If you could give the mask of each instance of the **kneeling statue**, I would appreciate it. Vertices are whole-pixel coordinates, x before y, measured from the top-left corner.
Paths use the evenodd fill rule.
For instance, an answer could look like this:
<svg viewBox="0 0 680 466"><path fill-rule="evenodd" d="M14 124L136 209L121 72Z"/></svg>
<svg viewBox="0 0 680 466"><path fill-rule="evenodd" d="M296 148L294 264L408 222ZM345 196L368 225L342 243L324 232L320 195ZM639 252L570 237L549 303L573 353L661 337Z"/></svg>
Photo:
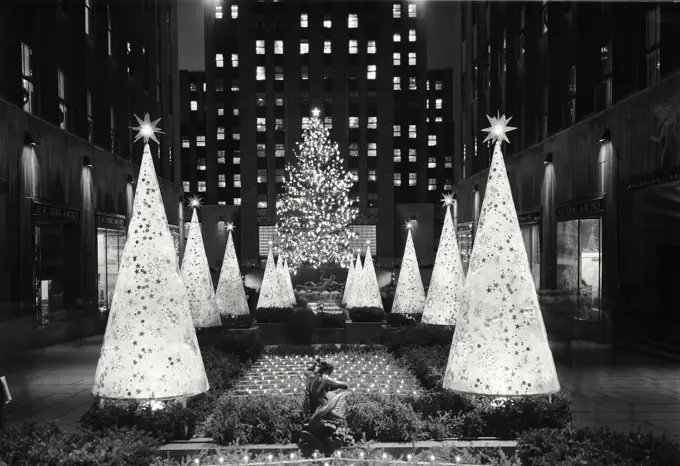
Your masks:
<svg viewBox="0 0 680 466"><path fill-rule="evenodd" d="M319 358L307 369L306 388L307 400L311 417L301 433L298 445L303 455L307 457L311 456L314 451L318 451L322 454L329 455L339 448L352 445L354 441L347 427L345 412L348 384L334 380L330 377L334 368L332 364Z"/></svg>

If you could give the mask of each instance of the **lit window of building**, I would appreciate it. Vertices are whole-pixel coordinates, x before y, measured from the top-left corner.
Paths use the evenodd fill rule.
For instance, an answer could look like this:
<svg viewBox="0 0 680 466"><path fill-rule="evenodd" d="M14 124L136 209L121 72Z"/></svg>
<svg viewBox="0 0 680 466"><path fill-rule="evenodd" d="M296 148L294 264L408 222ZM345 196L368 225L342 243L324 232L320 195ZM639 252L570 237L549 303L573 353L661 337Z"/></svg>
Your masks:
<svg viewBox="0 0 680 466"><path fill-rule="evenodd" d="M332 28L332 21L330 15L325 15L323 23L323 27L328 29Z"/></svg>
<svg viewBox="0 0 680 466"><path fill-rule="evenodd" d="M190 143L189 139L183 139L182 142L182 148L190 148Z"/></svg>
<svg viewBox="0 0 680 466"><path fill-rule="evenodd" d="M234 108L233 107L232 112L234 116L238 116L239 114L239 110L238 108Z"/></svg>
<svg viewBox="0 0 680 466"><path fill-rule="evenodd" d="M393 185L396 186L401 186L401 173L394 173L393 180Z"/></svg>
<svg viewBox="0 0 680 466"><path fill-rule="evenodd" d="M198 192L206 192L207 188L207 182L205 181L198 181Z"/></svg>
<svg viewBox="0 0 680 466"><path fill-rule="evenodd" d="M191 101L190 104L191 111L197 111L198 109L197 101Z"/></svg>
<svg viewBox="0 0 680 466"><path fill-rule="evenodd" d="M280 158L285 157L285 151L284 144L276 144L275 147L275 157Z"/></svg>
<svg viewBox="0 0 680 466"><path fill-rule="evenodd" d="M226 188L226 175L224 174L218 174L218 187L221 188Z"/></svg>
<svg viewBox="0 0 680 466"><path fill-rule="evenodd" d="M395 33L393 36L393 41L396 42L401 42L401 35L399 33Z"/></svg>
<svg viewBox="0 0 680 466"><path fill-rule="evenodd" d="M429 178L428 181L428 191L436 191L437 189L437 182L436 178Z"/></svg>
<svg viewBox="0 0 680 466"><path fill-rule="evenodd" d="M326 54L331 54L332 49L330 40L325 40L324 42L323 53Z"/></svg>
<svg viewBox="0 0 680 466"><path fill-rule="evenodd" d="M308 26L308 14L306 13L302 13L300 16L300 27L303 28L307 28Z"/></svg>
<svg viewBox="0 0 680 466"><path fill-rule="evenodd" d="M226 162L226 151L224 150L217 150L217 164L225 164Z"/></svg>
<svg viewBox="0 0 680 466"><path fill-rule="evenodd" d="M265 67L263 66L257 66L256 69L256 79L257 81L261 81L265 80Z"/></svg>
<svg viewBox="0 0 680 466"><path fill-rule="evenodd" d="M401 78L398 76L394 76L393 79L393 90L401 90Z"/></svg>
<svg viewBox="0 0 680 466"><path fill-rule="evenodd" d="M437 164L436 159L436 157L428 157L428 168L436 168Z"/></svg>
<svg viewBox="0 0 680 466"><path fill-rule="evenodd" d="M258 117L256 121L256 126L257 132L265 132L266 130L266 118L262 118Z"/></svg>
<svg viewBox="0 0 680 466"><path fill-rule="evenodd" d="M428 146L436 146L437 144L437 137L438 136L430 134L432 135L428 135Z"/></svg>
<svg viewBox="0 0 680 466"><path fill-rule="evenodd" d="M369 142L368 145L367 156L370 157L377 157L377 143L373 142Z"/></svg>
<svg viewBox="0 0 680 466"><path fill-rule="evenodd" d="M234 53L235 54L231 54L231 59L232 67L238 67L239 61L239 59L238 54Z"/></svg>
<svg viewBox="0 0 680 466"><path fill-rule="evenodd" d="M442 100L441 98L437 98L435 101L435 108L438 109L442 109Z"/></svg>
<svg viewBox="0 0 680 466"><path fill-rule="evenodd" d="M231 18L233 19L237 19L238 17L238 5L231 5Z"/></svg>
<svg viewBox="0 0 680 466"><path fill-rule="evenodd" d="M232 164L236 165L240 165L241 160L240 156L235 156L233 157L232 158Z"/></svg>
<svg viewBox="0 0 680 466"><path fill-rule="evenodd" d="M394 149L393 154L393 160L396 164L397 163L401 162L401 150L399 149Z"/></svg>
<svg viewBox="0 0 680 466"><path fill-rule="evenodd" d="M452 183L450 179L445 179L444 186L443 185L443 190L447 191L452 189Z"/></svg>
<svg viewBox="0 0 680 466"><path fill-rule="evenodd" d="M240 133L233 133L232 135L232 139L235 140L241 141L240 140Z"/></svg>
<svg viewBox="0 0 680 466"><path fill-rule="evenodd" d="M416 149L411 148L410 150L409 148L409 154L408 159L409 163L413 163L417 162L417 156Z"/></svg>
<svg viewBox="0 0 680 466"><path fill-rule="evenodd" d="M284 44L283 40L275 40L274 45L274 53L277 54L283 54L284 52Z"/></svg>
<svg viewBox="0 0 680 466"><path fill-rule="evenodd" d="M275 182L278 183L284 183L285 181L285 173L284 169L276 169L275 176Z"/></svg>
<svg viewBox="0 0 680 466"><path fill-rule="evenodd" d="M401 54L398 52L394 52L393 55L393 65L396 66L400 66L401 64Z"/></svg>
<svg viewBox="0 0 680 466"><path fill-rule="evenodd" d="M226 205L226 201L218 201L218 205ZM225 184L226 186L226 181Z"/></svg>
<svg viewBox="0 0 680 466"><path fill-rule="evenodd" d="M409 173L409 186L416 186L417 184L417 174L415 173Z"/></svg>
<svg viewBox="0 0 680 466"><path fill-rule="evenodd" d="M300 45L300 53L301 55L308 54L309 52L309 43L307 39L302 39Z"/></svg>
<svg viewBox="0 0 680 466"><path fill-rule="evenodd" d="M435 122L438 123L442 122L443 120L444 119L440 116L436 116L438 117L435 117Z"/></svg>
<svg viewBox="0 0 680 466"><path fill-rule="evenodd" d="M308 66L303 66L301 72L301 79L304 80L308 80L309 78Z"/></svg>
<svg viewBox="0 0 680 466"><path fill-rule="evenodd" d="M215 11L215 18L218 19L222 19L223 17L223 8L221 5L217 5Z"/></svg>
<svg viewBox="0 0 680 466"><path fill-rule="evenodd" d="M369 116L368 119L368 123L367 128L370 129L377 129L377 116Z"/></svg>
<svg viewBox="0 0 680 466"><path fill-rule="evenodd" d="M444 161L445 162L444 164L445 168L452 168L452 157L450 156L445 156Z"/></svg>
<svg viewBox="0 0 680 466"><path fill-rule="evenodd" d="M349 128L351 129L355 129L359 127L359 117L355 116L350 116L349 119Z"/></svg>
<svg viewBox="0 0 680 466"><path fill-rule="evenodd" d="M216 67L221 68L224 66L224 61L223 54L216 54Z"/></svg>
<svg viewBox="0 0 680 466"><path fill-rule="evenodd" d="M275 103L277 107L283 107L284 105L284 99L281 97L276 97L275 99Z"/></svg>
<svg viewBox="0 0 680 466"><path fill-rule="evenodd" d="M205 147L206 143L206 137L203 135L198 135L200 136L196 136L196 143L197 147Z"/></svg>
<svg viewBox="0 0 680 466"><path fill-rule="evenodd" d="M310 118L305 116L306 117L302 117L301 122L302 129L305 130L309 128Z"/></svg>
<svg viewBox="0 0 680 466"><path fill-rule="evenodd" d="M332 117L326 116L328 117L324 117L324 127L329 130L332 129Z"/></svg>
<svg viewBox="0 0 680 466"><path fill-rule="evenodd" d="M233 174L233 187L238 188L242 187L241 186L241 175L239 174Z"/></svg>
<svg viewBox="0 0 680 466"><path fill-rule="evenodd" d="M218 127L217 130L217 140L224 140L225 138L225 128L223 127Z"/></svg>
<svg viewBox="0 0 680 466"><path fill-rule="evenodd" d="M417 90L417 88L416 77L410 77L409 80L409 90Z"/></svg>
<svg viewBox="0 0 680 466"><path fill-rule="evenodd" d="M409 42L416 42L416 30L414 29L410 29L409 32Z"/></svg>
<svg viewBox="0 0 680 466"><path fill-rule="evenodd" d="M259 55L264 55L265 53L265 40L256 40L256 54Z"/></svg>
<svg viewBox="0 0 680 466"><path fill-rule="evenodd" d="M369 169L368 172L368 181L370 182L374 182L377 180L376 171L375 169Z"/></svg>
<svg viewBox="0 0 680 466"><path fill-rule="evenodd" d="M183 181L183 189L185 193L188 192L190 192L190 182L188 181Z"/></svg>
<svg viewBox="0 0 680 466"><path fill-rule="evenodd" d="M417 125L409 125L409 138L414 139L417 137L416 126Z"/></svg>
<svg viewBox="0 0 680 466"><path fill-rule="evenodd" d="M357 157L359 156L359 152L358 145L357 143L351 143L349 147L349 153L350 157Z"/></svg>
<svg viewBox="0 0 680 466"><path fill-rule="evenodd" d="M266 144L264 144L260 143L256 145L256 156L259 158L266 158Z"/></svg>
<svg viewBox="0 0 680 466"><path fill-rule="evenodd" d="M395 3L393 5L393 18L397 19L400 18L401 18L401 4Z"/></svg>
<svg viewBox="0 0 680 466"><path fill-rule="evenodd" d="M426 109L429 109L430 107L430 100L426 100ZM429 117L428 120L429 122ZM429 81L428 82L429 84Z"/></svg>
<svg viewBox="0 0 680 466"><path fill-rule="evenodd" d="M240 206L241 204L241 198L236 198L236 196L233 200L233 205L236 206Z"/></svg>
<svg viewBox="0 0 680 466"><path fill-rule="evenodd" d="M275 131L281 131L285 130L285 120L282 118L276 118L275 121Z"/></svg>
<svg viewBox="0 0 680 466"><path fill-rule="evenodd" d="M357 14L349 14L348 17L348 27L349 29L358 28L359 19Z"/></svg>
<svg viewBox="0 0 680 466"><path fill-rule="evenodd" d="M375 64L371 64L367 66L367 79L370 80L375 80L376 78L377 71L377 67Z"/></svg>
<svg viewBox="0 0 680 466"><path fill-rule="evenodd" d="M414 52L409 52L408 57L409 62L409 66L416 66L416 53Z"/></svg>
<svg viewBox="0 0 680 466"><path fill-rule="evenodd" d="M224 104L222 103L217 103L217 115L220 116L224 116Z"/></svg>
<svg viewBox="0 0 680 466"><path fill-rule="evenodd" d="M393 128L393 136L396 137L400 137L401 135L401 126L399 125L394 125Z"/></svg>
<svg viewBox="0 0 680 466"><path fill-rule="evenodd" d="M257 183L267 183L267 170L265 169L258 169L257 172Z"/></svg>
<svg viewBox="0 0 680 466"><path fill-rule="evenodd" d="M372 40L369 40L367 43L367 54L376 54L376 41Z"/></svg>
<svg viewBox="0 0 680 466"><path fill-rule="evenodd" d="M275 67L275 80L279 81L280 80L282 81L284 78L284 72L283 67L277 67L279 66Z"/></svg>
<svg viewBox="0 0 680 466"><path fill-rule="evenodd" d="M435 90L437 91L441 91L443 89L443 85L442 81L435 81Z"/></svg>
<svg viewBox="0 0 680 466"><path fill-rule="evenodd" d="M349 54L357 54L358 52L358 41L356 40L349 40Z"/></svg>
<svg viewBox="0 0 680 466"><path fill-rule="evenodd" d="M415 18L416 16L416 4L412 3L409 3L408 8L408 14L409 18Z"/></svg>
<svg viewBox="0 0 680 466"><path fill-rule="evenodd" d="M350 173L352 182L357 183L358 183L359 179L358 170L354 169L350 171Z"/></svg>

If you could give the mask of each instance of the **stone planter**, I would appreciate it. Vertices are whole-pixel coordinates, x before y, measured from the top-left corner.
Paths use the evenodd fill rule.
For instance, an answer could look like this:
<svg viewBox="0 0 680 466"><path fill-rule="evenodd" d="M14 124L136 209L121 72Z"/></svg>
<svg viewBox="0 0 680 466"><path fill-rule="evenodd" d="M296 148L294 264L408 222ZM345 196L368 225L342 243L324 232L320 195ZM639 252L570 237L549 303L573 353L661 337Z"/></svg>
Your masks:
<svg viewBox="0 0 680 466"><path fill-rule="evenodd" d="M280 323L259 323L257 322L253 325L259 328L259 338L262 343L266 345L277 345L286 344L283 332L284 326L286 324Z"/></svg>
<svg viewBox="0 0 680 466"><path fill-rule="evenodd" d="M348 344L367 344L378 343L380 334L386 322L353 322L350 320L345 321L345 342Z"/></svg>
<svg viewBox="0 0 680 466"><path fill-rule="evenodd" d="M254 324L248 328L236 329L238 328L230 329L226 329L231 333L238 334L244 336L252 336L257 339L261 339L260 334L260 329L259 325L263 324ZM271 325L283 325L281 324L268 324Z"/></svg>
<svg viewBox="0 0 680 466"><path fill-rule="evenodd" d="M319 344L341 344L345 343L345 328L316 328L314 338L314 343Z"/></svg>

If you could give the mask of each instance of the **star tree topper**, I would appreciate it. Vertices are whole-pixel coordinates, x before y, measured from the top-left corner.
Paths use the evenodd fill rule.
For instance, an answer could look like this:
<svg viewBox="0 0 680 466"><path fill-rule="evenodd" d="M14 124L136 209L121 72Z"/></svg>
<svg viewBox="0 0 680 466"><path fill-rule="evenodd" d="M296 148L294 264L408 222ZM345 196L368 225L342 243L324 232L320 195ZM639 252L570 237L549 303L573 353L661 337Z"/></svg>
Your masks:
<svg viewBox="0 0 680 466"><path fill-rule="evenodd" d="M226 225L227 232L228 231L234 231L235 227L233 222L228 222Z"/></svg>
<svg viewBox="0 0 680 466"><path fill-rule="evenodd" d="M483 131L489 133L483 142L490 140L495 143L499 141L504 141L509 143L509 140L507 138L506 133L516 129L516 127L507 126L512 117L506 119L506 115L494 117L486 116L489 121L491 126L482 130Z"/></svg>
<svg viewBox="0 0 680 466"><path fill-rule="evenodd" d="M195 195L190 198L189 199L189 207L195 208L197 209L201 207L202 206L202 202L201 198Z"/></svg>
<svg viewBox="0 0 680 466"><path fill-rule="evenodd" d="M444 207L452 206L454 203L454 197L452 193L447 193L449 194L444 194L442 201Z"/></svg>
<svg viewBox="0 0 680 466"><path fill-rule="evenodd" d="M320 110L318 108L314 108L313 110L312 108L312 115L315 117L319 117L320 115Z"/></svg>
<svg viewBox="0 0 680 466"><path fill-rule="evenodd" d="M146 113L143 121L136 115L134 115L139 125L135 127L130 127L130 129L137 130L138 132L134 140L136 142L143 137L144 143L148 143L150 138L158 144L160 144L158 140L155 135L155 133L159 133L163 134L163 132L156 126L161 119L160 117L152 122L151 123L149 113Z"/></svg>

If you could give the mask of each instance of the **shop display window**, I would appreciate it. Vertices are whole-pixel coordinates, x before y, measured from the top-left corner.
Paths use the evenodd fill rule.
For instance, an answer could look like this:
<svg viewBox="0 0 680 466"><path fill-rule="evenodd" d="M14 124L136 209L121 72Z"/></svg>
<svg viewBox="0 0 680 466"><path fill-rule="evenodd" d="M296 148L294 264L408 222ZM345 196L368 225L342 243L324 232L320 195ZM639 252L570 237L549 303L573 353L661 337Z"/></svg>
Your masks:
<svg viewBox="0 0 680 466"><path fill-rule="evenodd" d="M527 254L528 261L536 289L540 290L540 266L541 256L540 233L539 223L528 223L526 224L521 224L520 228Z"/></svg>

